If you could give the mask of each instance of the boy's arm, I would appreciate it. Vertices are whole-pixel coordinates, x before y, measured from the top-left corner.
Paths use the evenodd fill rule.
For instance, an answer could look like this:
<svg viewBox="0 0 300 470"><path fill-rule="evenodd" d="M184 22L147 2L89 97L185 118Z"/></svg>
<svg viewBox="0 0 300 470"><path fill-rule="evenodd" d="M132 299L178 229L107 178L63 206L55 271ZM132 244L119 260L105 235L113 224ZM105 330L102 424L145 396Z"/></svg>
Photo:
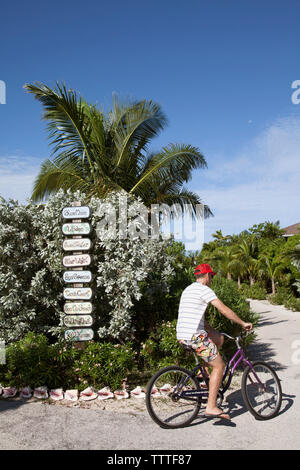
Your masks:
<svg viewBox="0 0 300 470"><path fill-rule="evenodd" d="M252 325L251 323L247 323L242 320L228 307L219 299L211 300L211 304L218 309L218 311L230 320L240 325L245 329L247 330L251 330L252 329Z"/></svg>

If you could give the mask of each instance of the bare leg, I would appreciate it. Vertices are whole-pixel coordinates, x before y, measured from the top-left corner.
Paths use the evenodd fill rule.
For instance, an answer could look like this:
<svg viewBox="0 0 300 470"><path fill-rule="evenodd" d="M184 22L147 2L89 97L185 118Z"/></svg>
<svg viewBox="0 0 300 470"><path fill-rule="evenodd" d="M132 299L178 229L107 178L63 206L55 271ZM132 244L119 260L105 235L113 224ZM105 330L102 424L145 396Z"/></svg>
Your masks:
<svg viewBox="0 0 300 470"><path fill-rule="evenodd" d="M218 349L218 350L222 347L224 340L224 336L219 333L218 331L213 328L205 321L205 329L207 332L209 337L216 345ZM207 377L210 377L208 366L204 366L204 369L206 373Z"/></svg>
<svg viewBox="0 0 300 470"><path fill-rule="evenodd" d="M218 350L222 347L224 340L224 336L219 332L213 328L205 321L205 329L207 332L209 337L216 345L218 349Z"/></svg>
<svg viewBox="0 0 300 470"><path fill-rule="evenodd" d="M217 396L219 390L223 375L225 365L222 358L218 352L217 357L212 361L210 361L208 365L212 367L212 371L210 375L209 384L209 394L206 409L206 414L218 414L223 412L216 406L216 402ZM225 419L230 419L229 415L223 413L220 417L227 418Z"/></svg>

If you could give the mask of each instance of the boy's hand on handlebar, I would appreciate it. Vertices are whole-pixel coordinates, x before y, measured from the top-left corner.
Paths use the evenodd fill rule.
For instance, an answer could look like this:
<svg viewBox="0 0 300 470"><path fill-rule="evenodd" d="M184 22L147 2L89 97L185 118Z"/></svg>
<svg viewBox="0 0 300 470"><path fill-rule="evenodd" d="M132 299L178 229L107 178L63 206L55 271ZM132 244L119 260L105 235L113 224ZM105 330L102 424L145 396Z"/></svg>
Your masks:
<svg viewBox="0 0 300 470"><path fill-rule="evenodd" d="M251 331L253 327L252 324L253 323L245 323L247 322L243 323L242 327L247 331Z"/></svg>

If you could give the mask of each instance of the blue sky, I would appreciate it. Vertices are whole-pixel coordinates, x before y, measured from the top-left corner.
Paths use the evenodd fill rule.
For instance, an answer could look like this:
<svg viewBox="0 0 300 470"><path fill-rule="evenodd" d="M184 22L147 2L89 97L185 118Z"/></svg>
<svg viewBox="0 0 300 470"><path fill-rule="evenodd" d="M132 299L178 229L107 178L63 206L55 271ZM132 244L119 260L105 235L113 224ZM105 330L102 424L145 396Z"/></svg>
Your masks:
<svg viewBox="0 0 300 470"><path fill-rule="evenodd" d="M30 196L33 183L42 161L50 155L45 125L41 120L42 106L23 90L23 84L41 81L53 87L56 81L62 81L79 92L90 102L109 109L114 91L124 97L151 99L160 103L169 120L169 125L153 143L153 151L171 142L186 143L199 147L207 161L208 169L194 172L189 188L197 192L216 215L205 222L205 239L209 240L214 231L221 229L224 234L237 233L256 223L279 220L283 227L300 221L299 201L300 153L300 106L292 103L292 82L300 78L300 30L299 26L300 0L277 1L224 0L175 2L170 0L145 2L135 1L52 1L46 4L39 2L6 2L1 7L0 46L0 79L6 83L6 104L0 104L0 195L23 202Z"/></svg>

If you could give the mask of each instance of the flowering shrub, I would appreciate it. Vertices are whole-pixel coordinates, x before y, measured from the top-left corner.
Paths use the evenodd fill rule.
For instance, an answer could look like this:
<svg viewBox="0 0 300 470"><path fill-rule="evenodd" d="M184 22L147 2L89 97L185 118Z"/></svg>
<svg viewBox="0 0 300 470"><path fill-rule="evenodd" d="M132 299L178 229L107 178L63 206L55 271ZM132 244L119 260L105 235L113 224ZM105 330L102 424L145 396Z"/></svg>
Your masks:
<svg viewBox="0 0 300 470"><path fill-rule="evenodd" d="M120 388L123 381L134 368L135 364L135 353L133 352L131 343L127 343L123 345L106 342L104 343L90 343L84 351L83 350L74 363L72 373L73 371L74 382L80 391L88 386L92 386L100 388L104 386L109 386L113 389Z"/></svg>
<svg viewBox="0 0 300 470"><path fill-rule="evenodd" d="M170 322L163 322L149 337L142 346L141 354L144 359L144 367L154 370L168 365L172 365L176 364L185 367L193 367L195 364L194 356L186 351L178 342L176 338L176 329L177 319Z"/></svg>
<svg viewBox="0 0 300 470"><path fill-rule="evenodd" d="M247 298L253 299L262 300L266 299L267 293L266 289L258 283L254 283L253 285L249 285L245 283L241 284L240 292Z"/></svg>
<svg viewBox="0 0 300 470"><path fill-rule="evenodd" d="M61 338L64 329L63 322L63 266L62 261L64 254L62 247L64 236L61 229L63 221L61 215L63 207L70 206L73 201L80 201L83 206L88 204L91 209L91 221L92 231L89 237L93 242L91 271L95 274L91 286L94 292L93 303L95 307L93 328L101 339L126 341L134 338L139 316L135 316L134 304L145 295L151 304L153 289L159 289L162 294L168 291L168 280L172 273L170 258L166 252L167 240L159 239L155 240L136 236L125 238L120 237L118 226L113 239L101 239L101 233L97 229L99 222L104 219L100 209L106 204L108 208L108 215L116 209L118 215L120 197L125 197L124 193L112 193L103 201L95 197L88 202L84 193L61 190L49 198L47 203L37 205L30 202L26 205L19 205L17 201L0 199L0 337L8 343L22 338L26 332L31 331ZM143 211L141 200L131 198L127 200L128 230L139 229L136 214ZM146 289L142 292L141 287L151 279L152 291Z"/></svg>
<svg viewBox="0 0 300 470"><path fill-rule="evenodd" d="M81 391L88 386L100 387L107 386L114 388L120 388L123 380L134 367L134 361L135 355L131 348L131 344L117 345L110 343L96 343L92 342L83 350L74 349L70 343L49 344L48 338L41 334L27 333L23 339L7 347L6 354L6 364L0 366L0 382L6 386L15 386L19 388L28 386L32 388L45 385L49 388L77 388Z"/></svg>
<svg viewBox="0 0 300 470"><path fill-rule="evenodd" d="M70 370L78 351L65 344L60 344L50 345L46 336L41 334L27 333L22 340L17 341L6 348L6 364L0 366L0 383L10 386L22 387L27 386L35 387L45 385L55 388L65 383L69 385L72 379L70 375Z"/></svg>

